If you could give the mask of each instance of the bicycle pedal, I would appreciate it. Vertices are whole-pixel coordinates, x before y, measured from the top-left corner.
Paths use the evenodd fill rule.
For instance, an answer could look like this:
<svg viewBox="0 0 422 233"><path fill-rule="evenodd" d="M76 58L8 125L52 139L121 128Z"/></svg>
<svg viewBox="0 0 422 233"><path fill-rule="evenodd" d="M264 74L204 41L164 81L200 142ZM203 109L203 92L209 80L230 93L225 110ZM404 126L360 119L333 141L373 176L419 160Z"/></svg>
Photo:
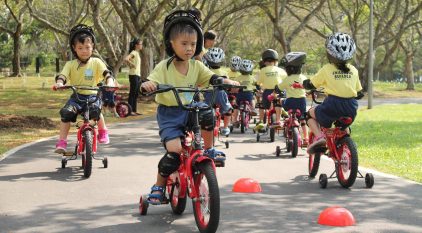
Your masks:
<svg viewBox="0 0 422 233"><path fill-rule="evenodd" d="M63 156L73 156L73 151L67 151L63 153Z"/></svg>

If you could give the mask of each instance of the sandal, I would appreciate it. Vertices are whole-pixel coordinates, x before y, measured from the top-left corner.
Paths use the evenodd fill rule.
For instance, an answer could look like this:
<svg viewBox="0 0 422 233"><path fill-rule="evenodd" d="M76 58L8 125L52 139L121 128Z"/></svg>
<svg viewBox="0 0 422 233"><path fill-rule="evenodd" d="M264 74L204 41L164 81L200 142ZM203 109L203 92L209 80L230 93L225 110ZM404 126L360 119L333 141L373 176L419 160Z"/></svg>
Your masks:
<svg viewBox="0 0 422 233"><path fill-rule="evenodd" d="M148 194L147 202L153 205L161 205L164 199L164 194L165 188L160 186L153 185L151 188L151 192L152 193ZM152 199L157 199L155 200L150 200Z"/></svg>

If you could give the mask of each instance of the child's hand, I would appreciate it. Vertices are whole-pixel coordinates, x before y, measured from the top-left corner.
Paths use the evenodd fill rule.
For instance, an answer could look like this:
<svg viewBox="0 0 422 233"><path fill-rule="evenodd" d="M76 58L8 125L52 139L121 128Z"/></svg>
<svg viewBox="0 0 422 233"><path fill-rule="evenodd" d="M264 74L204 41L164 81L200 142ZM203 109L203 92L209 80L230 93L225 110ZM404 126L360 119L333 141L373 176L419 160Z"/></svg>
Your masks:
<svg viewBox="0 0 422 233"><path fill-rule="evenodd" d="M142 93L144 89L147 92L152 92L156 90L157 88L156 84L154 84L156 83L152 81L148 81L141 84L141 91Z"/></svg>
<svg viewBox="0 0 422 233"><path fill-rule="evenodd" d="M59 88L64 86L62 82L58 81L60 82L56 82L54 86L53 85L53 89L59 89Z"/></svg>

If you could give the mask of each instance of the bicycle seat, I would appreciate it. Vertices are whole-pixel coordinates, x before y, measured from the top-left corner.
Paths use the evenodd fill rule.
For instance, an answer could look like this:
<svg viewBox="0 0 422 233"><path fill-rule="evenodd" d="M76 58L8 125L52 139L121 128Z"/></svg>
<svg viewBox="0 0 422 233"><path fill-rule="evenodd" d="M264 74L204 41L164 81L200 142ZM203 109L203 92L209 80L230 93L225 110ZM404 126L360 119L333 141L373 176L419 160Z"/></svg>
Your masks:
<svg viewBox="0 0 422 233"><path fill-rule="evenodd" d="M351 117L340 117L336 122L335 120L334 125L337 127L346 127L352 124L353 120Z"/></svg>

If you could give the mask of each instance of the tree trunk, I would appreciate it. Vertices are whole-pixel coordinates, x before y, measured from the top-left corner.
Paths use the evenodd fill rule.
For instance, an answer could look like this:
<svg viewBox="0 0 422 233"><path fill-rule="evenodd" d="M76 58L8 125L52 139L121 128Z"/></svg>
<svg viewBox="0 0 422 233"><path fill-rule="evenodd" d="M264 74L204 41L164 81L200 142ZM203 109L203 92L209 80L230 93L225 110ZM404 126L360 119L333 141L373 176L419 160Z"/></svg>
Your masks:
<svg viewBox="0 0 422 233"><path fill-rule="evenodd" d="M408 52L410 53L406 53L405 65L404 70L404 74L407 79L407 85L406 90L415 90L414 80L413 65L413 60L414 56L413 52Z"/></svg>
<svg viewBox="0 0 422 233"><path fill-rule="evenodd" d="M144 40L144 45L145 45L141 52L141 78L142 80L146 80L151 71L151 67L150 60L151 62L150 56L152 56L151 49L150 49L148 44L145 43L146 41Z"/></svg>
<svg viewBox="0 0 422 233"><path fill-rule="evenodd" d="M21 72L20 59L20 39L22 28L22 24L18 23L16 30L13 35L13 42L14 46L13 59L12 65L13 67L13 71L11 75L12 76L18 77L22 76Z"/></svg>

